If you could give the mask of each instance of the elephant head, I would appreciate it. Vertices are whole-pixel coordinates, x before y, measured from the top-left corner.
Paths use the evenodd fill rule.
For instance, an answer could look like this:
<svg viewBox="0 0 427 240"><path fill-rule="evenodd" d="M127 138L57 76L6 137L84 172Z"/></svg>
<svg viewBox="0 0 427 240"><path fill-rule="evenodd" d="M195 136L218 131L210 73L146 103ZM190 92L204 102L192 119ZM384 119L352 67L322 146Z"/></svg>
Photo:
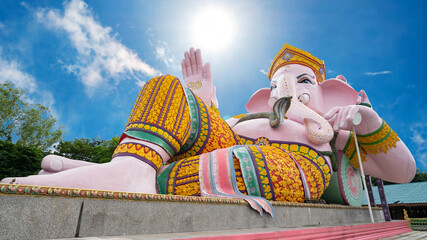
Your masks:
<svg viewBox="0 0 427 240"><path fill-rule="evenodd" d="M291 104L286 116L289 119L305 125L306 135L310 142L317 144L323 144L329 142L333 137L334 133L332 127L329 122L322 116L334 106L343 106L357 104L359 97L359 93L346 83L344 78L338 79L331 79L319 82L318 75L309 67L299 64L288 64L277 69L271 79L270 89L264 88L257 91L250 99L246 106L249 113L271 111L274 104L277 100L285 96L292 96Z"/></svg>

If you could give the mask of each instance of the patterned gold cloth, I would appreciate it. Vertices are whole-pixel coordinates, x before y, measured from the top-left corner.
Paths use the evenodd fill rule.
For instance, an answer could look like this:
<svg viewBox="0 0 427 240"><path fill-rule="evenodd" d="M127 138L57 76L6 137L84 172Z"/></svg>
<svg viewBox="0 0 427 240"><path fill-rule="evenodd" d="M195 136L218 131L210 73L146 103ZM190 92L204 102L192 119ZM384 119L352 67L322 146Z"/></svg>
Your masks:
<svg viewBox="0 0 427 240"><path fill-rule="evenodd" d="M323 156L311 147L296 143L272 142L265 138L254 140L238 137L215 110L207 106L190 90L182 86L178 79L169 75L164 75L150 80L141 90L130 115L121 139L128 137L153 143L164 149L171 156L168 167L158 176L159 188L162 193L181 195L200 195L199 170L200 155L211 153L219 149L230 149L234 146L246 145L239 149L245 153L236 152L232 160L235 166L231 166L235 174L233 179L239 191L244 194L257 196L270 200L297 202L303 202L308 199L319 199L328 184L330 177L330 168ZM134 142L129 143L121 143L117 148L113 157L131 155L153 166L156 170L160 168L163 160L155 151Z"/></svg>
<svg viewBox="0 0 427 240"><path fill-rule="evenodd" d="M249 174L247 168L248 163L244 161L244 157L234 155L233 157L235 176L237 185L240 192L246 195L259 196L269 200L293 202L303 202L306 200L319 199L325 190L330 178L330 168L327 164L323 169L310 157L306 157L299 153L272 146L244 145L243 147L248 154L247 158L250 162L251 170ZM200 196L199 171L199 164L200 156L195 156L172 163L159 175L159 188L161 193L166 194ZM317 159L325 162L325 159L317 152ZM316 150L309 148L310 152Z"/></svg>

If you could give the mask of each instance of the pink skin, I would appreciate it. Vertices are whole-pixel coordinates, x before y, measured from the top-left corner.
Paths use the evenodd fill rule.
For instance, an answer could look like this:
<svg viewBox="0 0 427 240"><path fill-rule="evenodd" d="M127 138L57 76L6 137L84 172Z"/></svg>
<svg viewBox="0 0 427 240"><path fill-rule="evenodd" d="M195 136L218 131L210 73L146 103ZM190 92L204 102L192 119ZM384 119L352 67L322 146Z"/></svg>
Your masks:
<svg viewBox="0 0 427 240"><path fill-rule="evenodd" d="M52 156L44 163L47 164L46 169L59 170L60 172L49 174L35 175L26 177L12 178L5 178L0 183L10 183L14 178L16 184L46 186L70 188L91 189L114 191L149 193L156 193L156 171L149 165L133 157L120 157L114 158L111 162L102 164L87 164L86 162L64 158L57 156ZM155 149L162 157L166 163L170 157L163 149L156 145L143 141L127 138L125 138L122 143L131 141L140 143ZM53 168L49 163L55 162ZM61 165L56 162L61 160ZM64 166L68 168L66 171Z"/></svg>
<svg viewBox="0 0 427 240"><path fill-rule="evenodd" d="M317 104L321 102L319 98L320 96L316 90L318 86L314 72L309 68L305 66L294 64L281 67L274 75L271 81L271 94L269 104L271 107L277 99L283 96L292 96L291 105L286 116L291 119L300 123L304 123L307 137L309 141L317 145L327 143L332 139L333 135L332 129L328 122L319 114L320 110ZM307 105L300 101L302 94L306 94L310 95Z"/></svg>

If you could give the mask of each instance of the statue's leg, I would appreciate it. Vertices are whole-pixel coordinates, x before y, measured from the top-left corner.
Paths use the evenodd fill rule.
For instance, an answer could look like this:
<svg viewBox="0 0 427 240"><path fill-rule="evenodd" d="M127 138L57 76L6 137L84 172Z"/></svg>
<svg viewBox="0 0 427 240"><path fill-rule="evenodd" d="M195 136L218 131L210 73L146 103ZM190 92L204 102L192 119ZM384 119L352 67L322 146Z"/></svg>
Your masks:
<svg viewBox="0 0 427 240"><path fill-rule="evenodd" d="M155 180L156 173L154 169L146 164L138 160L128 157L130 158L122 158L121 161L113 161L108 163L76 168L60 172L46 175L36 175L20 178L6 178L1 181L3 183L11 183L13 179L15 179L14 184L18 184L44 186L60 187L67 188L91 189L115 191L137 192L150 193L156 193Z"/></svg>
<svg viewBox="0 0 427 240"><path fill-rule="evenodd" d="M124 132L111 162L107 163L75 168L49 175L39 175L16 179L15 183L21 184L93 189L152 193L156 193L156 173L163 163L169 160L171 156L180 151L181 147L187 140L190 134L190 112L183 88L178 79L172 76L162 76L153 79L146 84L141 91L131 113ZM1 181L8 183L13 179L7 178Z"/></svg>

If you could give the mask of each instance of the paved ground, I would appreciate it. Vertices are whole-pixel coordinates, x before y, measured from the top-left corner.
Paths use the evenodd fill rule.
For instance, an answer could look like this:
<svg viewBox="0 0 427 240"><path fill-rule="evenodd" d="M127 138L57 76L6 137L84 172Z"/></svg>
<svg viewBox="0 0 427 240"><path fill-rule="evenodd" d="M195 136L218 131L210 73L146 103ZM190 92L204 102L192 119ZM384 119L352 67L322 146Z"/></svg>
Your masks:
<svg viewBox="0 0 427 240"><path fill-rule="evenodd" d="M65 239L84 240L142 240L140 239L149 240L158 240L181 239L185 239L199 237L219 236L224 235L242 234L249 233L255 233L268 232L279 231L292 230L296 228L259 228L257 229L245 229L239 230L217 231L198 232L180 233L158 234L136 235L130 236L98 237L76 238L67 238ZM413 240L418 240L427 239L427 231L413 231L408 233L397 235L392 237L384 238L384 240L406 240L404 239Z"/></svg>
<svg viewBox="0 0 427 240"><path fill-rule="evenodd" d="M384 238L383 240L420 240L427 239L427 231L413 231L408 233L397 235L392 237Z"/></svg>
<svg viewBox="0 0 427 240"><path fill-rule="evenodd" d="M271 232L276 231L282 231L295 229L297 228L256 228L254 229L242 229L218 231L194 232L177 233L159 234L147 234L143 235L123 236L119 236L109 237L105 236L101 237L74 238L67 238L65 239L86 240L138 240L142 239L147 240L157 240L180 239L185 239L199 237L219 236L224 235L242 234L249 233ZM63 238L60 240L64 240Z"/></svg>

